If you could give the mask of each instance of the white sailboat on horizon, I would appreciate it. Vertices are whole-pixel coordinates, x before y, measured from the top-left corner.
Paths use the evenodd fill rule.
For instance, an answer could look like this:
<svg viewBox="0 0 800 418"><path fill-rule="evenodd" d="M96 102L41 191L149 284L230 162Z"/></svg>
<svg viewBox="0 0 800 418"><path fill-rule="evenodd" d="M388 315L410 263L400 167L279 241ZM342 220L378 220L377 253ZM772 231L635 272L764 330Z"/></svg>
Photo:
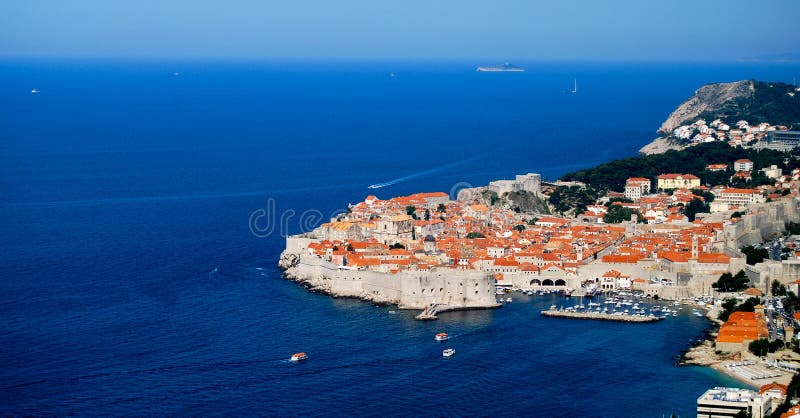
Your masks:
<svg viewBox="0 0 800 418"><path fill-rule="evenodd" d="M574 79L574 86L570 93L575 94L577 93L577 79Z"/></svg>

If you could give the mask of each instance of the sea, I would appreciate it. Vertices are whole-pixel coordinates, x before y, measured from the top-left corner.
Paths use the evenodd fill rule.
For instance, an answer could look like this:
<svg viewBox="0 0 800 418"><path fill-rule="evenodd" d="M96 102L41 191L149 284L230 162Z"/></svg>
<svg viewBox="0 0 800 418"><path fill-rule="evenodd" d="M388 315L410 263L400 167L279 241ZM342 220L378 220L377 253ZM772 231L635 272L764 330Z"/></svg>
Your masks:
<svg viewBox="0 0 800 418"><path fill-rule="evenodd" d="M515 62L525 73L477 73L474 67L497 63L457 61L215 61L201 60L5 59L0 64L0 415L452 416L694 416L697 397L712 386L742 384L707 368L675 365L679 356L710 324L688 311L654 324L628 324L544 318L538 313L561 298L519 295L499 309L443 313L437 322L415 322L415 312L314 293L282 277L277 265L285 235L308 231L372 193L382 199L422 191L448 192L533 171L552 181L565 172L632 155L651 140L667 115L704 83L748 79L791 82L800 72L798 63ZM306 361L292 364L287 358L299 350L309 353ZM437 331L453 336L446 344L433 341ZM441 358L444 346L457 349L452 359Z"/></svg>

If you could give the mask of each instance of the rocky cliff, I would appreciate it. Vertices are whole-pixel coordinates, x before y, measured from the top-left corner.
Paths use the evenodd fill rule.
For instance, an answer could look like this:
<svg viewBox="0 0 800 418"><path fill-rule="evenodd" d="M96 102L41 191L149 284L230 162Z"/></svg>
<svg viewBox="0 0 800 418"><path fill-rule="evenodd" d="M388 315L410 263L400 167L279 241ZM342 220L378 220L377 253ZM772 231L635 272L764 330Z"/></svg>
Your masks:
<svg viewBox="0 0 800 418"><path fill-rule="evenodd" d="M705 113L712 113L722 109L727 102L735 99L752 97L755 90L753 81L745 80L736 82L708 84L703 86L696 91L694 95L678 107L662 124L658 131L663 135L670 135L674 129L687 122L692 122L701 115Z"/></svg>
<svg viewBox="0 0 800 418"><path fill-rule="evenodd" d="M749 80L727 83L717 83L704 85L696 91L694 95L678 107L662 124L658 131L663 136L648 144L639 151L644 154L656 154L665 152L671 149L679 150L684 148L684 144L670 137L674 129L686 123L690 123L702 115L706 116L717 112L733 101L752 97L755 90L754 82Z"/></svg>

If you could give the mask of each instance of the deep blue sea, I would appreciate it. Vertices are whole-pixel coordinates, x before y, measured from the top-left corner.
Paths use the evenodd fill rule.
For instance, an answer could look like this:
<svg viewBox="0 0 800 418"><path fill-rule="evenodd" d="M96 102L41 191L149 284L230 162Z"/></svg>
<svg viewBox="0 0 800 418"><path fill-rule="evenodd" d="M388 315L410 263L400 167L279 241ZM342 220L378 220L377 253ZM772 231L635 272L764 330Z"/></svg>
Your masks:
<svg viewBox="0 0 800 418"><path fill-rule="evenodd" d="M419 191L443 191L533 171L553 179L564 172L636 153L673 109L703 83L751 78L790 82L800 71L798 64L516 63L529 69L524 73L475 73L473 67L487 62L327 62L81 61L0 61L0 404L0 415L107 415L630 416L694 415L696 399L707 387L735 383L709 369L674 366L677 355L705 330L706 320L685 314L650 326L546 319L537 313L556 299L515 296L514 302L496 310L445 313L438 322L415 322L414 313L316 294L282 278L275 264L283 245L282 233L306 230L372 192L383 198ZM275 214L273 233L251 233L250 216L261 208ZM456 356L443 360L433 334L448 331ZM292 365L287 358L296 351L309 352L309 361ZM376 190L367 185L397 180L394 185ZM576 78L579 94L568 94Z"/></svg>

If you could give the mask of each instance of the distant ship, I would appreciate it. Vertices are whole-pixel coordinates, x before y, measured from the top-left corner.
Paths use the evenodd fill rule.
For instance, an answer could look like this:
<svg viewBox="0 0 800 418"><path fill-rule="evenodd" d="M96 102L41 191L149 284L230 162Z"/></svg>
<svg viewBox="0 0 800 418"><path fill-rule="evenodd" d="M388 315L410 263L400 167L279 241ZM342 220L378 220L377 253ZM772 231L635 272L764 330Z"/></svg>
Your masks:
<svg viewBox="0 0 800 418"><path fill-rule="evenodd" d="M479 72L522 72L526 71L523 68L515 66L509 63L506 63L500 66L481 66L477 67L476 71Z"/></svg>

